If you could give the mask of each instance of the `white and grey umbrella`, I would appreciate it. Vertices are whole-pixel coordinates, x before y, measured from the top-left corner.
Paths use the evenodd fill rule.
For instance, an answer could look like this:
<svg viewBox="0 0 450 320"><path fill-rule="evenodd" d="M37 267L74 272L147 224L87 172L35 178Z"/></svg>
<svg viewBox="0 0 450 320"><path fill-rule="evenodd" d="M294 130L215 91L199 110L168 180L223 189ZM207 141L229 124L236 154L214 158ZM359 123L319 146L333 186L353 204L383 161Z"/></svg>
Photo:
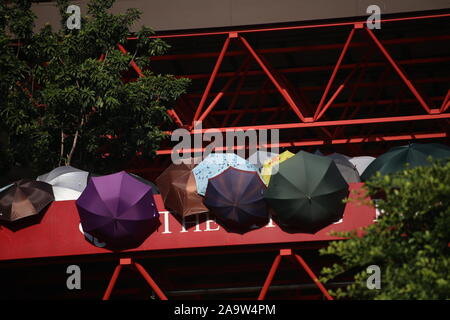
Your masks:
<svg viewBox="0 0 450 320"><path fill-rule="evenodd" d="M314 152L314 154L321 156L325 156L324 155L320 150L321 149L316 149Z"/></svg>
<svg viewBox="0 0 450 320"><path fill-rule="evenodd" d="M48 183L52 185L55 198L55 201L73 200L77 200L83 191L86 187L89 174L89 172L78 169L71 166L62 166L57 168L56 168L49 172L40 176L35 180L39 181L43 181Z"/></svg>
<svg viewBox="0 0 450 320"><path fill-rule="evenodd" d="M360 176L355 166L349 161L350 157L347 156L342 154L336 153L334 153L327 156L327 157L331 158L335 163L339 171L347 183L356 183L361 181Z"/></svg>
<svg viewBox="0 0 450 320"><path fill-rule="evenodd" d="M250 163L254 165L258 168L261 168L266 161L278 155L277 153L276 153L265 151L258 150L249 156L247 159Z"/></svg>
<svg viewBox="0 0 450 320"><path fill-rule="evenodd" d="M352 158L344 154L333 152L335 153L332 153L326 156L332 157L330 158L334 159L342 159L349 160Z"/></svg>
<svg viewBox="0 0 450 320"><path fill-rule="evenodd" d="M354 157L349 160L356 168L359 174L361 175L370 164L371 163L376 159L375 157L367 156L357 156L359 157Z"/></svg>

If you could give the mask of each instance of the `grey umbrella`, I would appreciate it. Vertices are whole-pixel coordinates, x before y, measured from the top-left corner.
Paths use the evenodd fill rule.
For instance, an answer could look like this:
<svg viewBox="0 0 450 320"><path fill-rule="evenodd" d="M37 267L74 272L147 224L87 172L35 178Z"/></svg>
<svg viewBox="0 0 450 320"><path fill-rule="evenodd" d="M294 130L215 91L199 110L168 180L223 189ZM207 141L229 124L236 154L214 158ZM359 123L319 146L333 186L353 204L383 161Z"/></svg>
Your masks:
<svg viewBox="0 0 450 320"><path fill-rule="evenodd" d="M247 159L250 163L254 165L258 168L261 168L266 161L278 155L277 153L270 152L266 151L258 150L248 157Z"/></svg>
<svg viewBox="0 0 450 320"><path fill-rule="evenodd" d="M39 176L36 180L45 182L52 185L55 198L55 201L70 200L77 200L78 198L86 187L89 174L90 173L70 166L61 166L43 175Z"/></svg>
<svg viewBox="0 0 450 320"><path fill-rule="evenodd" d="M342 154L337 153L333 153L327 156L327 157L331 158L335 163L339 171L347 183L356 183L361 181L359 172L358 172L356 167L349 161L350 157L347 156Z"/></svg>
<svg viewBox="0 0 450 320"><path fill-rule="evenodd" d="M348 160L356 167L356 168L359 174L361 175L364 171L370 164L370 163L376 159L375 157L367 156L357 156L359 157L354 157Z"/></svg>

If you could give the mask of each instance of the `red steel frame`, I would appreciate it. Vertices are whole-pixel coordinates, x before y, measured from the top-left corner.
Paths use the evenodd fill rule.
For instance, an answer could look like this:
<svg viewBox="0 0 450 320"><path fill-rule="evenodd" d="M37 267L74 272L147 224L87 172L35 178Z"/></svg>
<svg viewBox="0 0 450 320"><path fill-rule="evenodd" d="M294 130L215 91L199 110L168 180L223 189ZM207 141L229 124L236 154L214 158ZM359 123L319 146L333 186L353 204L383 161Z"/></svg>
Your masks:
<svg viewBox="0 0 450 320"><path fill-rule="evenodd" d="M306 271L309 277L311 278L327 300L333 300L332 296L331 296L327 290L319 280L312 270L309 266L299 254L293 253L291 249L281 249L279 253L276 257L273 263L259 295L257 300L264 300L270 285L273 279L281 261L282 257L286 256L287 257L294 257L305 271Z"/></svg>
<svg viewBox="0 0 450 320"><path fill-rule="evenodd" d="M259 28L244 30L162 35L154 37L166 39L206 37L226 36L219 53L178 54L171 56L154 57L153 60L199 59L217 57L210 74L192 75L183 75L192 79L208 78L207 83L191 119L182 120L175 114L171 116L176 119L176 124L180 127L188 128L192 134L204 133L208 128L198 129L193 125L197 122L212 119L211 115L223 115L221 126L209 127L222 132L239 129L245 130L252 129L291 129L312 128L321 129L325 136L307 140L282 141L278 146L316 146L330 144L349 144L378 141L396 141L416 139L448 138L448 130L435 130L431 132L410 131L399 134L364 134L353 136L344 136L342 126L360 126L369 125L376 126L381 123L406 123L426 120L431 121L441 121L450 117L447 112L450 105L450 88L445 97L431 97L426 99L401 67L405 64L430 63L442 61L447 63L450 58L422 58L396 61L387 49L386 45L426 41L427 37L421 37L381 41L376 34L379 31L372 31L365 26L365 21L271 28ZM395 116L354 118L361 106L362 102L353 102L351 97L347 103L334 103L345 87L352 88L352 97L359 88L371 85L378 87L384 84L382 78L376 83L359 83L361 78L354 85L349 82L359 67L365 67L384 66L383 62L362 62L351 65L343 65L344 58L350 47L374 46L384 58L388 66L399 78L400 83L412 94L413 99L403 99L404 102L415 103L423 109L423 113L406 114ZM326 28L338 28L349 28L349 32L344 44L327 44L309 47L275 48L256 50L247 39L246 35L259 33L292 30ZM300 50L335 49L340 47L341 51L334 66L301 67L279 70L272 67L262 54L269 53L294 52ZM284 105L271 108L264 107L252 109L248 108L234 110L238 96L242 94L242 83L247 75L264 75L274 87L274 91L265 88L261 90L249 91L244 94L263 95L269 92L277 92L282 98ZM330 76L325 86L319 102L315 106L302 95L302 91L322 88L295 88L284 76L284 72L301 72L325 70L332 69ZM298 122L276 123L267 122L261 125L240 125L239 121L245 113L254 113L271 112L270 121L279 112L290 110L298 117ZM219 72L226 56L247 55L245 62L234 72ZM406 21L427 20L442 18L450 18L450 14L430 15L388 19L382 19L381 24ZM324 120L330 109L344 107L344 118ZM215 108L220 100L227 95L233 96L232 101L225 110L216 111ZM212 92L213 83L220 77L229 77L223 88L216 92ZM335 84L337 73L350 68L350 72L343 82ZM445 41L450 39L450 35L430 36L432 41ZM354 42L356 32L366 35L367 42ZM229 51L232 42L240 44L243 51ZM260 70L248 70L250 60L256 63ZM157 151L158 155L169 155L172 149L162 149ZM229 90L232 84L239 79L239 83L234 92ZM433 82L434 78L417 81L419 83ZM229 121L231 114L238 114L234 121ZM333 134L326 127L337 127ZM196 93L187 95L183 100L192 98ZM450 82L449 79L436 79L441 82ZM212 94L214 98L208 103L208 99ZM196 151L204 151L202 147ZM253 123L257 122L255 115ZM129 40L136 39L130 36ZM378 103L384 103L381 99ZM195 151L191 149L183 151Z"/></svg>
<svg viewBox="0 0 450 320"><path fill-rule="evenodd" d="M398 66L406 62L395 60L373 31L364 26L364 22L348 22L344 23L318 25L222 32L213 32L160 36L160 38L227 36L223 44L196 109L191 123L184 123L180 126L190 129L191 134L205 133L209 128L199 129L195 127L196 121L202 121L214 112L214 108L218 102L227 92L233 82L240 79L235 92L230 92L232 99L225 111L221 111L224 116L221 127L212 128L221 132L231 130L320 128L328 135L323 139L289 141L276 144L267 144L262 147L299 147L332 144L346 144L383 141L399 141L403 140L444 138L448 137L448 130L429 133L417 132L393 135L385 134L371 135L372 128L366 136L339 137L335 136L346 126L363 125L385 123L412 123L416 121L450 119L450 113L445 113L450 105L450 88L439 107L430 106L405 72ZM262 54L270 52L285 52L298 50L298 48L284 48L255 50L244 35L252 33L326 27L351 27L349 33L319 101L311 116L306 116L312 104L302 96L301 91L294 88L283 75L272 67ZM358 102L352 111L347 105L341 119L322 120L334 103L337 97L347 85L359 67L377 64L366 61L350 67L351 70L343 82L338 84L334 92L331 91L339 71L350 68L342 65L344 58L350 47L360 45L352 42L356 32L363 32L386 60L389 67L395 71L401 81L412 94L415 100L423 109L424 114L402 115L386 117L353 118L362 105ZM288 109L291 109L298 118L298 122L272 124L273 115L265 125L238 125L239 120L249 109L234 111L237 97L241 92L243 80L250 73L255 74L259 71L248 71L249 57L253 59L261 69L260 73L266 76L283 99ZM282 257L293 257L307 273L328 301L333 299L308 265L300 255L293 253L291 249L282 249L276 257L272 265L257 300L264 300L281 261ZM234 72L219 73L225 57L242 54L248 55L244 63ZM214 98L204 109L216 78L226 76L230 77L221 90L214 94ZM450 14L392 19L385 19L381 23L422 19L449 18ZM216 56L208 53L176 55L170 58L161 57L161 59L169 59L186 58L197 59ZM360 84L362 76L366 69L364 67L353 88L348 102L351 102ZM266 92L266 80L262 89L248 93L254 95L253 102ZM232 40L242 45L243 51L228 51ZM238 116L230 125L226 126L231 112L237 112ZM157 155L167 155L171 153L171 149L158 150ZM202 147L183 150L185 152L197 152L206 150ZM386 72L384 72L376 85L383 83ZM421 40L417 39L401 39L396 41L401 42ZM334 135L328 132L327 127L335 127ZM272 108L274 114L279 110L285 106ZM234 150L244 148L244 146L234 146ZM188 75L193 80L196 75ZM226 149L218 147L218 152ZM262 109L257 107L256 114ZM435 102L436 98L427 100ZM394 39L385 43L393 43Z"/></svg>
<svg viewBox="0 0 450 320"><path fill-rule="evenodd" d="M227 108L222 126L213 128L222 132L235 129L286 129L315 128L322 129L329 137L321 139L291 141L265 145L267 147L312 146L330 144L347 144L380 141L397 141L415 139L428 139L449 137L447 131L426 133L419 132L391 135L385 134L345 137L338 137L334 134L330 134L327 127L337 127L383 123L408 122L449 119L450 113L446 113L450 105L450 88L439 107L430 106L399 65L373 31L364 26L365 21L287 27L265 28L244 30L165 35L156 37L166 38L226 36L225 40L213 68L190 123L183 122L174 108L167 111L177 126L188 128L192 134L204 133L207 129L196 129L193 124L197 121L203 121L210 115L220 99L227 93L233 82L239 79L236 92L232 93L233 97L232 102ZM343 65L343 60L350 47L358 45L351 42L358 31L364 31L414 97L423 110L423 114L406 115L353 119L321 120L333 105L336 98L346 86L356 71L358 65L350 66ZM337 61L327 82L319 103L314 109L311 116L307 116L311 103L287 81L282 72L274 69L262 55L265 51L280 52L299 49L289 48L255 50L244 35L252 33L335 27L352 27L342 48ZM285 105L272 109L276 112L287 106L298 118L299 122L244 126L235 126L239 120L233 122L232 126L225 126L236 102L236 98L241 92L243 79L250 73L248 67L252 58L283 99ZM207 102L216 78L226 75L219 72L226 54L233 55L237 52L228 52L232 40L242 45L248 57L237 71L229 73L231 77L208 105ZM264 300L281 261L282 257L293 257L307 273L328 301L333 299L309 266L300 255L288 248L280 250L273 263L257 300ZM103 297L107 301L111 295L123 266L133 267L139 272L161 300L167 300L166 296L146 270L131 258L122 258L116 267ZM382 23L443 18L450 18L450 14L432 15L390 19L383 19ZM352 70L345 80L336 89L327 101L339 70L351 68ZM140 78L145 76L133 59L130 64ZM196 55L182 55L194 58L208 57L212 55L200 53ZM156 152L160 155L170 154L172 150L167 149ZM127 55L127 51L122 45L117 45L121 52ZM358 79L353 88L353 94L361 84ZM268 91L264 86L260 93L265 95ZM204 148L185 150L186 151L203 151ZM344 117L351 111L346 106ZM399 42L413 41L411 39L403 39ZM240 110L241 114L250 110ZM360 107L361 103L357 104L355 110ZM440 37L448 40L450 37ZM370 65L367 61L363 65ZM129 40L136 39L130 36ZM428 99L429 102L437 99ZM334 45L324 45L329 47Z"/></svg>
<svg viewBox="0 0 450 320"><path fill-rule="evenodd" d="M116 267L106 290L103 297L103 300L109 300L112 292L116 284L118 278L123 266L127 266L134 267L143 277L157 295L161 300L167 300L167 298L163 292L142 265L136 262L130 258L121 258L119 263Z"/></svg>

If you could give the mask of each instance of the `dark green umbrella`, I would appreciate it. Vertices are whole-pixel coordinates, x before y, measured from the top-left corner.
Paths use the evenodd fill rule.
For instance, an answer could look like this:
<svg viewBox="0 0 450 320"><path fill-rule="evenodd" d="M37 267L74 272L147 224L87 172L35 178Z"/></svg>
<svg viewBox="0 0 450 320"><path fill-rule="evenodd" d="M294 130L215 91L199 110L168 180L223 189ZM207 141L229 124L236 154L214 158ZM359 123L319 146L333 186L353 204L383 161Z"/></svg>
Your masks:
<svg viewBox="0 0 450 320"><path fill-rule="evenodd" d="M293 231L309 233L315 233L330 224L341 219L345 205L342 201L348 194L348 185L331 158L316 155L302 151L291 158L281 163L278 172L272 176L270 183L264 197L276 214L275 219L280 226Z"/></svg>
<svg viewBox="0 0 450 320"><path fill-rule="evenodd" d="M362 181L366 181L378 171L382 174L391 174L406 168L406 164L408 163L410 167L424 166L428 166L432 163L427 159L431 157L435 160L450 159L450 148L445 145L437 143L420 144L418 143L411 143L411 144L403 146L391 148L391 149L374 160L365 170L361 176Z"/></svg>

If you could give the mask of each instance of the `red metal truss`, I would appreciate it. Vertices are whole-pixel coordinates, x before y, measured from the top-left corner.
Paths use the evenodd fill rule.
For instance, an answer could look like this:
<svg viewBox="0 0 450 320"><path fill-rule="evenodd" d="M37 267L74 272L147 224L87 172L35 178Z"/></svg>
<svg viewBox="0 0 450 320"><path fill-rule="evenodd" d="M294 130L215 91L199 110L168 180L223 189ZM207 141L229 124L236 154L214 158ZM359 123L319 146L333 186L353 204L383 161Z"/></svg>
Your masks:
<svg viewBox="0 0 450 320"><path fill-rule="evenodd" d="M287 257L294 257L305 271L306 271L308 275L326 298L328 300L333 300L332 296L328 292L327 290L319 280L310 267L300 255L293 253L291 249L281 249L279 253L276 257L273 263L259 295L258 300L264 300L271 283L272 283L273 279L281 261L282 257L286 256Z"/></svg>
<svg viewBox="0 0 450 320"><path fill-rule="evenodd" d="M115 286L120 273L123 267L126 266L134 267L142 276L145 280L150 286L161 300L167 300L166 296L153 279L148 273L142 265L136 262L130 258L122 258L119 263L116 267L108 285L103 297L103 300L109 300L112 292Z"/></svg>
<svg viewBox="0 0 450 320"><path fill-rule="evenodd" d="M172 46L177 48L177 40L185 46L187 39L195 40L197 51L181 49L170 55L152 58L152 67L158 72L173 64L177 64L176 76L189 78L192 82L189 92L175 105L173 117L178 125L188 128L193 136L211 129L224 133L230 130L269 129L280 129L280 147L296 147L330 145L348 145L348 149L357 150L349 145L370 142L389 142L424 139L448 139L448 128L450 100L450 78L442 73L435 75L433 70L450 64L450 49L437 56L432 48L442 49L450 38L450 34L443 32L431 25L428 32L402 34L402 29L395 31L395 25L409 23L412 29L426 28L426 24L444 20L444 25L450 23L450 13L383 19L381 30L369 30L363 21L352 21L335 23L266 28L251 28L239 30L174 34L155 36L176 43ZM336 32L338 36L327 40L288 43L299 32L298 36L304 37L311 31L310 39L314 39L313 32L323 32L319 35L325 39L328 32ZM301 63L308 53L315 57L327 56L324 64ZM430 42L429 54L414 55L414 48ZM161 156L170 154L170 143L156 153ZM196 121L202 121L202 130L195 126ZM412 52L403 55L398 47ZM277 47L276 43L284 39L286 43ZM205 72L207 65L211 65L210 73ZM189 65L188 72L184 71L183 65ZM205 150L203 145L199 150L189 149L184 151ZM433 75L424 75L423 70ZM415 28L414 23L421 23Z"/></svg>

